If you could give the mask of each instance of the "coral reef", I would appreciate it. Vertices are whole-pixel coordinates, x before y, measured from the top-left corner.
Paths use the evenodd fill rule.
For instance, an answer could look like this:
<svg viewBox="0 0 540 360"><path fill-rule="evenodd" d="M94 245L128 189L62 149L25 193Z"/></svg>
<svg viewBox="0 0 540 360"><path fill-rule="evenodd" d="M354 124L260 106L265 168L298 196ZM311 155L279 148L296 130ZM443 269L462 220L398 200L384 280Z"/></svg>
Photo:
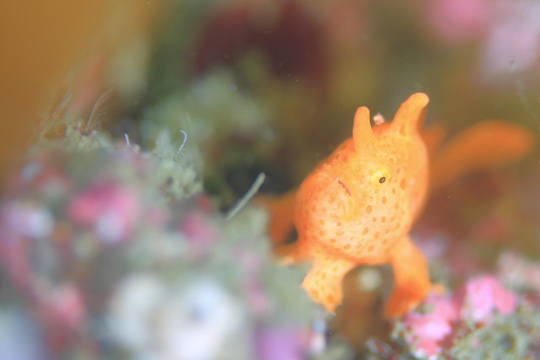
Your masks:
<svg viewBox="0 0 540 360"><path fill-rule="evenodd" d="M393 322L392 341L389 345L372 338L366 345L367 357L371 359L396 358L413 359L467 359L508 358L531 359L535 358L539 335L535 330L539 325L540 318L537 310L539 305L539 295L535 278L527 275L539 271L537 266L512 253L505 253L499 258L498 273L480 275L467 279L463 285L455 290L447 293L431 294L418 309ZM522 280L518 282L513 280L517 276ZM512 268L511 275L506 271Z"/></svg>
<svg viewBox="0 0 540 360"><path fill-rule="evenodd" d="M124 353L135 359L169 358L174 359L282 359L299 356L325 359L324 318L297 285L305 270L279 267L272 260L264 231L267 217L263 211L252 208L227 221L203 193L197 172L189 154L176 154L166 135L160 136L154 153L144 152L131 142L115 141L96 131L83 135L73 124L67 124L65 137L42 141L33 147L21 169L13 177L1 205L0 255L2 260L3 285L12 289L11 299L26 305L35 327L42 330L49 356L84 356L115 358ZM275 348L276 341L280 343L279 352ZM5 348L2 358L11 351ZM195 151L182 148L181 152Z"/></svg>

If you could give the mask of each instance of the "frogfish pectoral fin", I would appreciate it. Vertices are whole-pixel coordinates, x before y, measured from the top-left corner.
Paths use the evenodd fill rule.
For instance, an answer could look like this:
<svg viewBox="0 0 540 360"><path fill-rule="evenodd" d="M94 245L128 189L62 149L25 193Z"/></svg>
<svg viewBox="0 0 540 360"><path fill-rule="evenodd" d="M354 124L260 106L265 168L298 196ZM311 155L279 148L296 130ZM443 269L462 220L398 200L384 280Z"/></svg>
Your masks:
<svg viewBox="0 0 540 360"><path fill-rule="evenodd" d="M394 272L394 288L390 296L386 301L385 306L384 313L386 317L391 318L401 316L418 305L429 293L432 289L432 285L429 278L427 263L424 255L412 242L407 235L393 250L391 257L391 262Z"/></svg>
<svg viewBox="0 0 540 360"><path fill-rule="evenodd" d="M253 204L266 208L269 213L268 233L270 237L274 247L283 244L291 233L294 227L294 209L296 190L295 190L278 197L267 196L263 195L258 196L253 200Z"/></svg>
<svg viewBox="0 0 540 360"><path fill-rule="evenodd" d="M343 302L343 295L342 282L345 275L357 264L348 260L328 255L326 256L315 256L313 260L313 266L303 281L302 286L314 301L324 306L329 313L335 313L335 308Z"/></svg>

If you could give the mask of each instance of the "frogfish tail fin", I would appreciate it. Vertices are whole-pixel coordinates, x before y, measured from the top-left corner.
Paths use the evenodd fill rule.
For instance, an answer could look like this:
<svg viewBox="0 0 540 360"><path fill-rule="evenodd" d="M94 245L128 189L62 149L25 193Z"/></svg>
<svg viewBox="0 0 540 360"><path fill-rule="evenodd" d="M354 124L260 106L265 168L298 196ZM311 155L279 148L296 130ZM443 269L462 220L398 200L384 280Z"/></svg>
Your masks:
<svg viewBox="0 0 540 360"><path fill-rule="evenodd" d="M431 159L431 189L433 190L441 187L472 171L486 169L507 164L520 159L533 149L535 141L533 134L528 130L520 126L500 120L486 120L469 127L446 143Z"/></svg>
<svg viewBox="0 0 540 360"><path fill-rule="evenodd" d="M443 141L443 140L446 135L446 130L444 126L439 123L435 123L421 130L420 135L426 146L429 156L432 157Z"/></svg>

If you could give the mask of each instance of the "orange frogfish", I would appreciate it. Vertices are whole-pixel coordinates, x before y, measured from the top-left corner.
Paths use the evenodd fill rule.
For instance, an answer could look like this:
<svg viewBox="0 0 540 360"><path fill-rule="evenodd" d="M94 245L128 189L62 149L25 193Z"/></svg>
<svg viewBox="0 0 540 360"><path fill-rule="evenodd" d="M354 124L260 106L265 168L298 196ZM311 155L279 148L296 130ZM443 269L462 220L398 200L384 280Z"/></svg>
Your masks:
<svg viewBox="0 0 540 360"><path fill-rule="evenodd" d="M429 101L427 94L417 93L409 97L399 108L392 122L378 122L371 127L369 110L365 107L359 107L354 118L352 138L346 140L303 181L296 193L291 192L279 200L263 201L274 215L269 231L275 243L279 243L294 221L299 236L295 243L276 247L276 253L284 257L286 262L312 261L312 267L301 284L314 301L323 305L332 314L343 299L342 278L353 268L358 265L392 264L394 275L394 289L386 301L384 312L387 317L401 316L421 302L432 289L425 257L410 239L409 233L413 224L422 211L429 187L430 167L427 144L434 148L438 132L427 133L424 140L419 131L425 108ZM532 141L528 133L514 126L500 122L486 122L488 129L502 127L501 131L515 139L515 144L509 144L510 152L517 156L527 151ZM456 148L478 148L482 145L472 146L475 138L470 136L475 131L484 133L485 128L480 127L467 135L446 153L456 154ZM485 163L498 162L496 158L490 159ZM482 156L490 157L489 151L484 151ZM473 153L468 157L475 158Z"/></svg>

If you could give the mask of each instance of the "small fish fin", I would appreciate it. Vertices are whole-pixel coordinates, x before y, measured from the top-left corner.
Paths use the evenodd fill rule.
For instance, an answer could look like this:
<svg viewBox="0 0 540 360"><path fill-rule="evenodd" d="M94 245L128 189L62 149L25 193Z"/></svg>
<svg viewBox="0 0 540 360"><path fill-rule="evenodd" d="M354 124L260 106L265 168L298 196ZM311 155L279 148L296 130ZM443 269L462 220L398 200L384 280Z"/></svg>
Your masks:
<svg viewBox="0 0 540 360"><path fill-rule="evenodd" d="M431 169L431 190L436 189L453 181L469 172L507 164L524 156L532 150L536 139L528 129L500 120L487 120L469 127L445 144L432 160Z"/></svg>
<svg viewBox="0 0 540 360"><path fill-rule="evenodd" d="M270 217L268 225L268 233L274 246L280 245L284 243L289 235L292 231L294 226L294 206L296 193L296 189L278 197L260 195L254 198L253 202L254 204L265 208L268 210Z"/></svg>
<svg viewBox="0 0 540 360"><path fill-rule="evenodd" d="M437 123L429 126L421 131L421 136L426 146L429 156L433 157L440 146L445 136L447 131L443 125Z"/></svg>

